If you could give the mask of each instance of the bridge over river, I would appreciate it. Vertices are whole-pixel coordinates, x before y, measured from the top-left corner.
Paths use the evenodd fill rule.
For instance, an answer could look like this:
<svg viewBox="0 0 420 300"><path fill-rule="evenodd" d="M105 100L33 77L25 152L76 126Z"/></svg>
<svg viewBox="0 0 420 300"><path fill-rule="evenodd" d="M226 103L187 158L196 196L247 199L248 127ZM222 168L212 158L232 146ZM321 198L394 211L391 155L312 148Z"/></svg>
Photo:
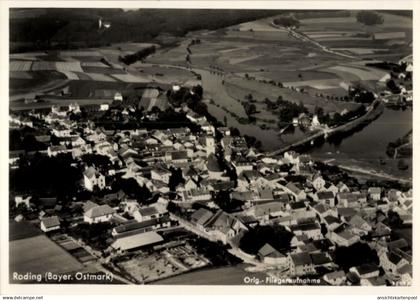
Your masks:
<svg viewBox="0 0 420 300"><path fill-rule="evenodd" d="M325 138L339 132L347 132L364 123L370 122L382 113L384 108L382 103L380 99L377 99L369 105L366 112L363 116L356 118L342 125L332 128L327 128L321 129L315 133L303 139L291 144L285 146L279 149L274 151L267 154L269 156L276 156L281 154L285 152L298 146L304 145L319 138Z"/></svg>

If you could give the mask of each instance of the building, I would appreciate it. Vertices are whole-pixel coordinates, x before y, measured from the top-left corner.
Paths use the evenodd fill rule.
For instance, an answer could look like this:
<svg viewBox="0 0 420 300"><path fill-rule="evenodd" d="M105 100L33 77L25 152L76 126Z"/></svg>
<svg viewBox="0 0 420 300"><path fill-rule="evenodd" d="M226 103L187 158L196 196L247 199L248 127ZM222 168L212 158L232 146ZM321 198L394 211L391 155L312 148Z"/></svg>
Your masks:
<svg viewBox="0 0 420 300"><path fill-rule="evenodd" d="M32 196L15 196L15 206L17 207L21 204L23 204L27 207L25 208L30 208L30 202L32 198Z"/></svg>
<svg viewBox="0 0 420 300"><path fill-rule="evenodd" d="M106 185L105 180L105 176L103 175L93 167L88 167L83 174L84 176L84 185L87 190L92 191L93 191L94 187L98 187L100 190L104 189Z"/></svg>
<svg viewBox="0 0 420 300"><path fill-rule="evenodd" d="M205 227L208 221L213 217L213 213L207 209L201 208L197 210L191 215L191 222L197 226L197 228L201 230L201 231L205 231Z"/></svg>
<svg viewBox="0 0 420 300"><path fill-rule="evenodd" d="M105 205L98 206L94 206L86 211L85 210L84 217L84 222L91 224L94 223L108 222L113 216L115 212L114 211L111 207L105 204Z"/></svg>
<svg viewBox="0 0 420 300"><path fill-rule="evenodd" d="M315 273L315 269L310 256L309 253L305 252L300 252L302 253L289 254L288 258L289 264L289 271L291 275L298 276L314 274Z"/></svg>
<svg viewBox="0 0 420 300"><path fill-rule="evenodd" d="M381 256L379 257L381 266L384 270L387 273L398 274L398 270L409 263L409 261L404 258L400 255L394 252L383 252Z"/></svg>
<svg viewBox="0 0 420 300"><path fill-rule="evenodd" d="M169 184L169 181L172 173L168 170L160 167L158 167L151 170L151 177L152 179L161 181L167 184Z"/></svg>
<svg viewBox="0 0 420 300"><path fill-rule="evenodd" d="M284 255L272 247L270 244L267 243L258 251L257 256L261 262L271 265L275 265L278 267L282 265L287 265L288 261L287 256Z"/></svg>
<svg viewBox="0 0 420 300"><path fill-rule="evenodd" d="M370 199L375 200L380 200L381 198L381 188L379 187L370 187L368 190L368 192Z"/></svg>
<svg viewBox="0 0 420 300"><path fill-rule="evenodd" d="M123 97L121 93L120 92L116 92L114 95L114 101L123 101Z"/></svg>
<svg viewBox="0 0 420 300"><path fill-rule="evenodd" d="M127 236L117 238L115 242L110 246L114 249L120 251L131 251L139 249L144 247L151 246L158 244L165 240L157 233L153 231L149 231L145 232Z"/></svg>
<svg viewBox="0 0 420 300"><path fill-rule="evenodd" d="M163 217L167 212L158 208L154 206L151 206L147 207L142 207L138 209L138 210L134 212L133 217L139 222L145 221L153 219L157 219Z"/></svg>
<svg viewBox="0 0 420 300"><path fill-rule="evenodd" d="M49 232L57 230L61 229L60 228L60 222L58 217L56 216L50 216L52 217L47 217L42 219L40 225L41 230L45 232Z"/></svg>
<svg viewBox="0 0 420 300"><path fill-rule="evenodd" d="M343 246L348 247L357 242L360 240L360 237L352 232L348 225L344 223L337 227L334 231L330 232L329 231L329 236L330 240L336 244L338 246Z"/></svg>
<svg viewBox="0 0 420 300"><path fill-rule="evenodd" d="M329 191L321 191L323 192L318 192L316 195L319 202L331 206L329 207L334 207L335 205L335 197L333 192Z"/></svg>
<svg viewBox="0 0 420 300"><path fill-rule="evenodd" d="M349 268L349 271L354 273L361 279L365 279L377 277L379 276L379 269L376 265L372 264L365 264L358 266Z"/></svg>
<svg viewBox="0 0 420 300"><path fill-rule="evenodd" d="M344 271L342 270L338 270L340 271L335 271L324 275L323 278L328 284L336 286L344 285L346 281L346 275Z"/></svg>
<svg viewBox="0 0 420 300"><path fill-rule="evenodd" d="M321 232L321 227L318 223L312 222L313 223L298 224L294 226L291 226L291 229L294 234L294 235L299 236L304 235L309 238L315 240L319 240L323 238L323 236Z"/></svg>

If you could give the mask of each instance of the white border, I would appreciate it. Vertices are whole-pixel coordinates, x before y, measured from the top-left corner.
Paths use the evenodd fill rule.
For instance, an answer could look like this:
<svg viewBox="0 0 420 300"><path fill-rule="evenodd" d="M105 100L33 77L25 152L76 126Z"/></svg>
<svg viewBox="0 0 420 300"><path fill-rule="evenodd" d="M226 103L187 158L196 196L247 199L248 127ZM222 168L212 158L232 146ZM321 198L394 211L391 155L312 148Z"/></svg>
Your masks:
<svg viewBox="0 0 420 300"><path fill-rule="evenodd" d="M157 286L150 285L140 286L71 285L9 285L8 280L8 204L8 81L9 76L8 67L9 32L8 15L9 8L16 7L60 7L113 8L222 8L251 9L396 9L413 9L414 62L418 60L417 46L420 35L415 33L419 27L420 20L419 15L420 1L414 0L409 0L333 1L204 1L114 1L110 0L100 1L56 1L0 0L0 60L0 103L1 123L0 136L3 146L0 152L2 167L0 171L1 211L0 231L1 243L1 279L0 294L28 295L103 294L111 295L120 294L142 294L146 295L159 294L176 294L180 295L197 294L231 294L248 295L252 294L267 295L274 294L297 295L332 295L336 294L345 295L419 295L420 288L418 239L419 225L414 216L413 232L413 286L409 287L325 287L295 286L291 287L271 286ZM414 215L418 217L417 201L417 175L419 171L416 152L414 149L413 156ZM413 121L414 143L415 150L419 145L417 131L419 124L415 117L418 113L417 105L414 104ZM415 63L414 80L417 84L418 64ZM418 85L414 85L414 99L419 94Z"/></svg>

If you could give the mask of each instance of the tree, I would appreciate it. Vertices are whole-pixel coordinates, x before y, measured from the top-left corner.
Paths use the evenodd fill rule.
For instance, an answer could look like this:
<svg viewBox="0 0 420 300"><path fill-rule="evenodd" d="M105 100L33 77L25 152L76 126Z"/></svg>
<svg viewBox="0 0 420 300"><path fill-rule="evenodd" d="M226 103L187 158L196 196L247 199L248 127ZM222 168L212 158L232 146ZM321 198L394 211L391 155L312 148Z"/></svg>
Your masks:
<svg viewBox="0 0 420 300"><path fill-rule="evenodd" d="M241 208L243 204L243 202L235 199L231 199L229 191L225 191L224 190L217 192L214 198L214 202L223 210L229 213L234 212Z"/></svg>
<svg viewBox="0 0 420 300"><path fill-rule="evenodd" d="M244 234L240 241L239 246L244 252L252 254L257 254L259 249L267 243L279 251L286 251L290 249L290 242L293 236L293 234L284 227L276 224L272 226L257 226L251 229Z"/></svg>
<svg viewBox="0 0 420 300"><path fill-rule="evenodd" d="M392 226L393 227L400 227L403 223L403 222L400 217L398 213L391 210L389 210L387 214L388 220L388 225Z"/></svg>
<svg viewBox="0 0 420 300"><path fill-rule="evenodd" d="M406 170L410 167L409 166L405 160L404 159L400 159L398 162L398 169L402 170Z"/></svg>
<svg viewBox="0 0 420 300"><path fill-rule="evenodd" d="M182 175L182 170L180 169L176 169L172 167L170 168L171 174L171 176L170 176L168 185L171 191L175 191L177 186L182 183L185 183L185 181Z"/></svg>
<svg viewBox="0 0 420 300"><path fill-rule="evenodd" d="M203 93L203 89L201 85L196 85L198 86L194 86L192 89L192 92L199 97L200 101L202 99Z"/></svg>
<svg viewBox="0 0 420 300"><path fill-rule="evenodd" d="M294 26L295 27L299 27L300 25L300 21L294 17L292 16L281 16L281 17L274 19L273 22L274 24L285 27L290 27Z"/></svg>
<svg viewBox="0 0 420 300"><path fill-rule="evenodd" d="M401 91L400 87L398 86L397 85L393 79L391 79L386 82L387 87L391 92L395 94L399 94Z"/></svg>
<svg viewBox="0 0 420 300"><path fill-rule="evenodd" d="M335 252L335 261L343 270L347 272L351 267L360 265L368 263L373 263L377 265L379 261L376 250L372 249L365 243L358 242L348 247L338 247Z"/></svg>
<svg viewBox="0 0 420 300"><path fill-rule="evenodd" d="M378 25L383 24L384 20L383 16L379 14L374 11L360 11L357 15L356 17L358 22L368 26Z"/></svg>

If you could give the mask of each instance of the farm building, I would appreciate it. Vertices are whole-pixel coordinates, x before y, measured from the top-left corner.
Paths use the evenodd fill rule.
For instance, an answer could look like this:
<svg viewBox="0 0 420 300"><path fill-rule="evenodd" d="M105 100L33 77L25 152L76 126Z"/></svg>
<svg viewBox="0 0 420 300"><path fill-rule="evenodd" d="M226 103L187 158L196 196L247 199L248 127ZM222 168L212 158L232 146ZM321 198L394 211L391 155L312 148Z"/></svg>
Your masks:
<svg viewBox="0 0 420 300"><path fill-rule="evenodd" d="M128 251L138 249L143 247L150 246L160 243L164 241L160 235L152 231L148 231L150 232L146 232L119 238L111 245L112 248L123 251Z"/></svg>

